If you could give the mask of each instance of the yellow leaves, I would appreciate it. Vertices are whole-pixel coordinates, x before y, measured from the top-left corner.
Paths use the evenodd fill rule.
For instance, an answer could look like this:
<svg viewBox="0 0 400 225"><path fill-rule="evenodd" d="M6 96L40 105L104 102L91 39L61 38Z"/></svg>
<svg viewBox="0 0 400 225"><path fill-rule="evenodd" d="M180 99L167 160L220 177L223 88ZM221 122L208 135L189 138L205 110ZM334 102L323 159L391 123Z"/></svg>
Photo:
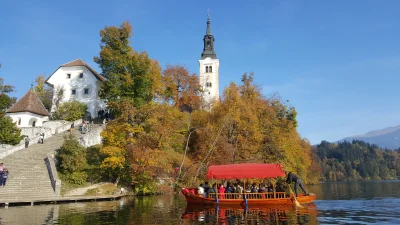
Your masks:
<svg viewBox="0 0 400 225"><path fill-rule="evenodd" d="M100 166L100 168L108 168L113 169L122 168L124 167L125 159L122 157L118 157L112 156L104 159Z"/></svg>
<svg viewBox="0 0 400 225"><path fill-rule="evenodd" d="M111 146L108 146L101 148L100 151L101 154L106 155L106 157L103 161L100 166L100 168L111 168L109 169L123 168L125 161L125 149L117 147Z"/></svg>
<svg viewBox="0 0 400 225"><path fill-rule="evenodd" d="M104 140L104 144L107 146L113 146L121 148L125 148L125 146L129 143L135 143L134 135L141 132L144 128L137 126L133 126L125 122L120 119L119 119L109 123L106 128L101 134L101 135Z"/></svg>
<svg viewBox="0 0 400 225"><path fill-rule="evenodd" d="M108 146L104 147L100 149L100 153L105 154L103 155L114 156L123 156L125 152L125 150L121 148L112 146Z"/></svg>

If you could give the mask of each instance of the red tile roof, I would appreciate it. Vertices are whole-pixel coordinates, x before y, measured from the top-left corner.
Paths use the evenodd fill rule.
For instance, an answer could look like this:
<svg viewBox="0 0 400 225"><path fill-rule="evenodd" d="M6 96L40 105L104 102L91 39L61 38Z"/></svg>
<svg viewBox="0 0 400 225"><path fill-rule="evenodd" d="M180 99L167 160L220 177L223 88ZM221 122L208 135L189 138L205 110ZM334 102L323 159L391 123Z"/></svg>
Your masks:
<svg viewBox="0 0 400 225"><path fill-rule="evenodd" d="M98 73L91 67L83 61L81 59L77 59L75 60L65 64L61 65L56 71L61 67L69 67L80 66L84 66L91 71L98 80L102 81L102 82L106 80L106 78L102 76ZM46 80L46 83L49 83L47 82L50 78L55 72Z"/></svg>
<svg viewBox="0 0 400 225"><path fill-rule="evenodd" d="M39 98L34 92L31 88L26 94L7 110L7 113L28 112L44 116L48 116L50 115L46 108L44 106Z"/></svg>

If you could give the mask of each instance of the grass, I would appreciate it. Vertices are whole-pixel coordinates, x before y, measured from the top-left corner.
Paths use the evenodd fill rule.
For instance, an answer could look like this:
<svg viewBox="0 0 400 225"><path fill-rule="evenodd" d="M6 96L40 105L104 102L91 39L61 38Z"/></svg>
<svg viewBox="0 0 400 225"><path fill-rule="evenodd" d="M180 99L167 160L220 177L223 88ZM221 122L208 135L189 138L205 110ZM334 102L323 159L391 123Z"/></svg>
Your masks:
<svg viewBox="0 0 400 225"><path fill-rule="evenodd" d="M70 191L78 188L86 187L91 185L90 183L78 184L72 184L67 182L63 180L62 179L61 186L61 196L63 196Z"/></svg>
<svg viewBox="0 0 400 225"><path fill-rule="evenodd" d="M85 194L85 196L104 196L115 195L119 194L120 190L118 186L115 186L115 185L111 183L107 183L97 188L89 189Z"/></svg>

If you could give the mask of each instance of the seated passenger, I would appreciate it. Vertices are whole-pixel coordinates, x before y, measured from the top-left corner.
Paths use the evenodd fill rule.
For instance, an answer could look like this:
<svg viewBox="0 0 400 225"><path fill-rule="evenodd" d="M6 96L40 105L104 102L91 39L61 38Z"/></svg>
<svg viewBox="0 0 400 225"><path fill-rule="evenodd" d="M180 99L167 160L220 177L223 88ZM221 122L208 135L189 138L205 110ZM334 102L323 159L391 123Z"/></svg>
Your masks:
<svg viewBox="0 0 400 225"><path fill-rule="evenodd" d="M210 187L208 182L206 181L204 185L203 186L205 194L206 192L207 194Z"/></svg>
<svg viewBox="0 0 400 225"><path fill-rule="evenodd" d="M235 193L236 193L240 194L236 197L241 198L242 198L243 189L238 182L235 186L236 188L235 189Z"/></svg>
<svg viewBox="0 0 400 225"><path fill-rule="evenodd" d="M267 192L273 192L273 187L271 183L266 189Z"/></svg>
<svg viewBox="0 0 400 225"><path fill-rule="evenodd" d="M279 198L287 197L286 196L286 191L283 185L284 184L278 183L276 187L276 192L280 193L276 196ZM285 194L280 194L283 193Z"/></svg>
<svg viewBox="0 0 400 225"><path fill-rule="evenodd" d="M259 194L260 193L267 192L267 190L263 184L258 185L261 187L258 189Z"/></svg>
<svg viewBox="0 0 400 225"><path fill-rule="evenodd" d="M224 199L225 197L225 189L223 185L221 184L219 184L218 187L218 196L220 199Z"/></svg>
<svg viewBox="0 0 400 225"><path fill-rule="evenodd" d="M279 183L278 185L277 183L276 192L286 192L285 188L284 188L283 184Z"/></svg>
<svg viewBox="0 0 400 225"><path fill-rule="evenodd" d="M198 195L200 195L204 197L206 197L205 194L203 186L203 184L200 184L198 188Z"/></svg>
<svg viewBox="0 0 400 225"><path fill-rule="evenodd" d="M208 189L207 193L207 197L213 198L217 197L215 195L216 191L215 187L216 189L216 184L213 184L211 188Z"/></svg>
<svg viewBox="0 0 400 225"><path fill-rule="evenodd" d="M251 193L257 193L258 191L258 189L255 183L254 182L251 188Z"/></svg>

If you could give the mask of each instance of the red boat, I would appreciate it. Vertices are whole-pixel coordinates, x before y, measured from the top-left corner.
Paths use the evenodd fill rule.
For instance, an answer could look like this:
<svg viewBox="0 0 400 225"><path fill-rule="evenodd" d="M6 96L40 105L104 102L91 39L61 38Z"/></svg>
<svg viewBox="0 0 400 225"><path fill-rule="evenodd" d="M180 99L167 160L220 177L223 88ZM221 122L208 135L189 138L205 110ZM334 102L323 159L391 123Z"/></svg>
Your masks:
<svg viewBox="0 0 400 225"><path fill-rule="evenodd" d="M211 193L206 197L197 193L197 188L183 188L181 192L184 196L188 204L209 205L232 206L252 206L275 205L286 205L307 204L313 202L316 198L315 194L311 193L308 195L300 195L296 197L292 194L288 194L284 192L247 193ZM242 164L220 165L210 166L207 175L207 179L241 179L264 178L276 178L286 176L280 164L260 164L248 163L246 164Z"/></svg>

